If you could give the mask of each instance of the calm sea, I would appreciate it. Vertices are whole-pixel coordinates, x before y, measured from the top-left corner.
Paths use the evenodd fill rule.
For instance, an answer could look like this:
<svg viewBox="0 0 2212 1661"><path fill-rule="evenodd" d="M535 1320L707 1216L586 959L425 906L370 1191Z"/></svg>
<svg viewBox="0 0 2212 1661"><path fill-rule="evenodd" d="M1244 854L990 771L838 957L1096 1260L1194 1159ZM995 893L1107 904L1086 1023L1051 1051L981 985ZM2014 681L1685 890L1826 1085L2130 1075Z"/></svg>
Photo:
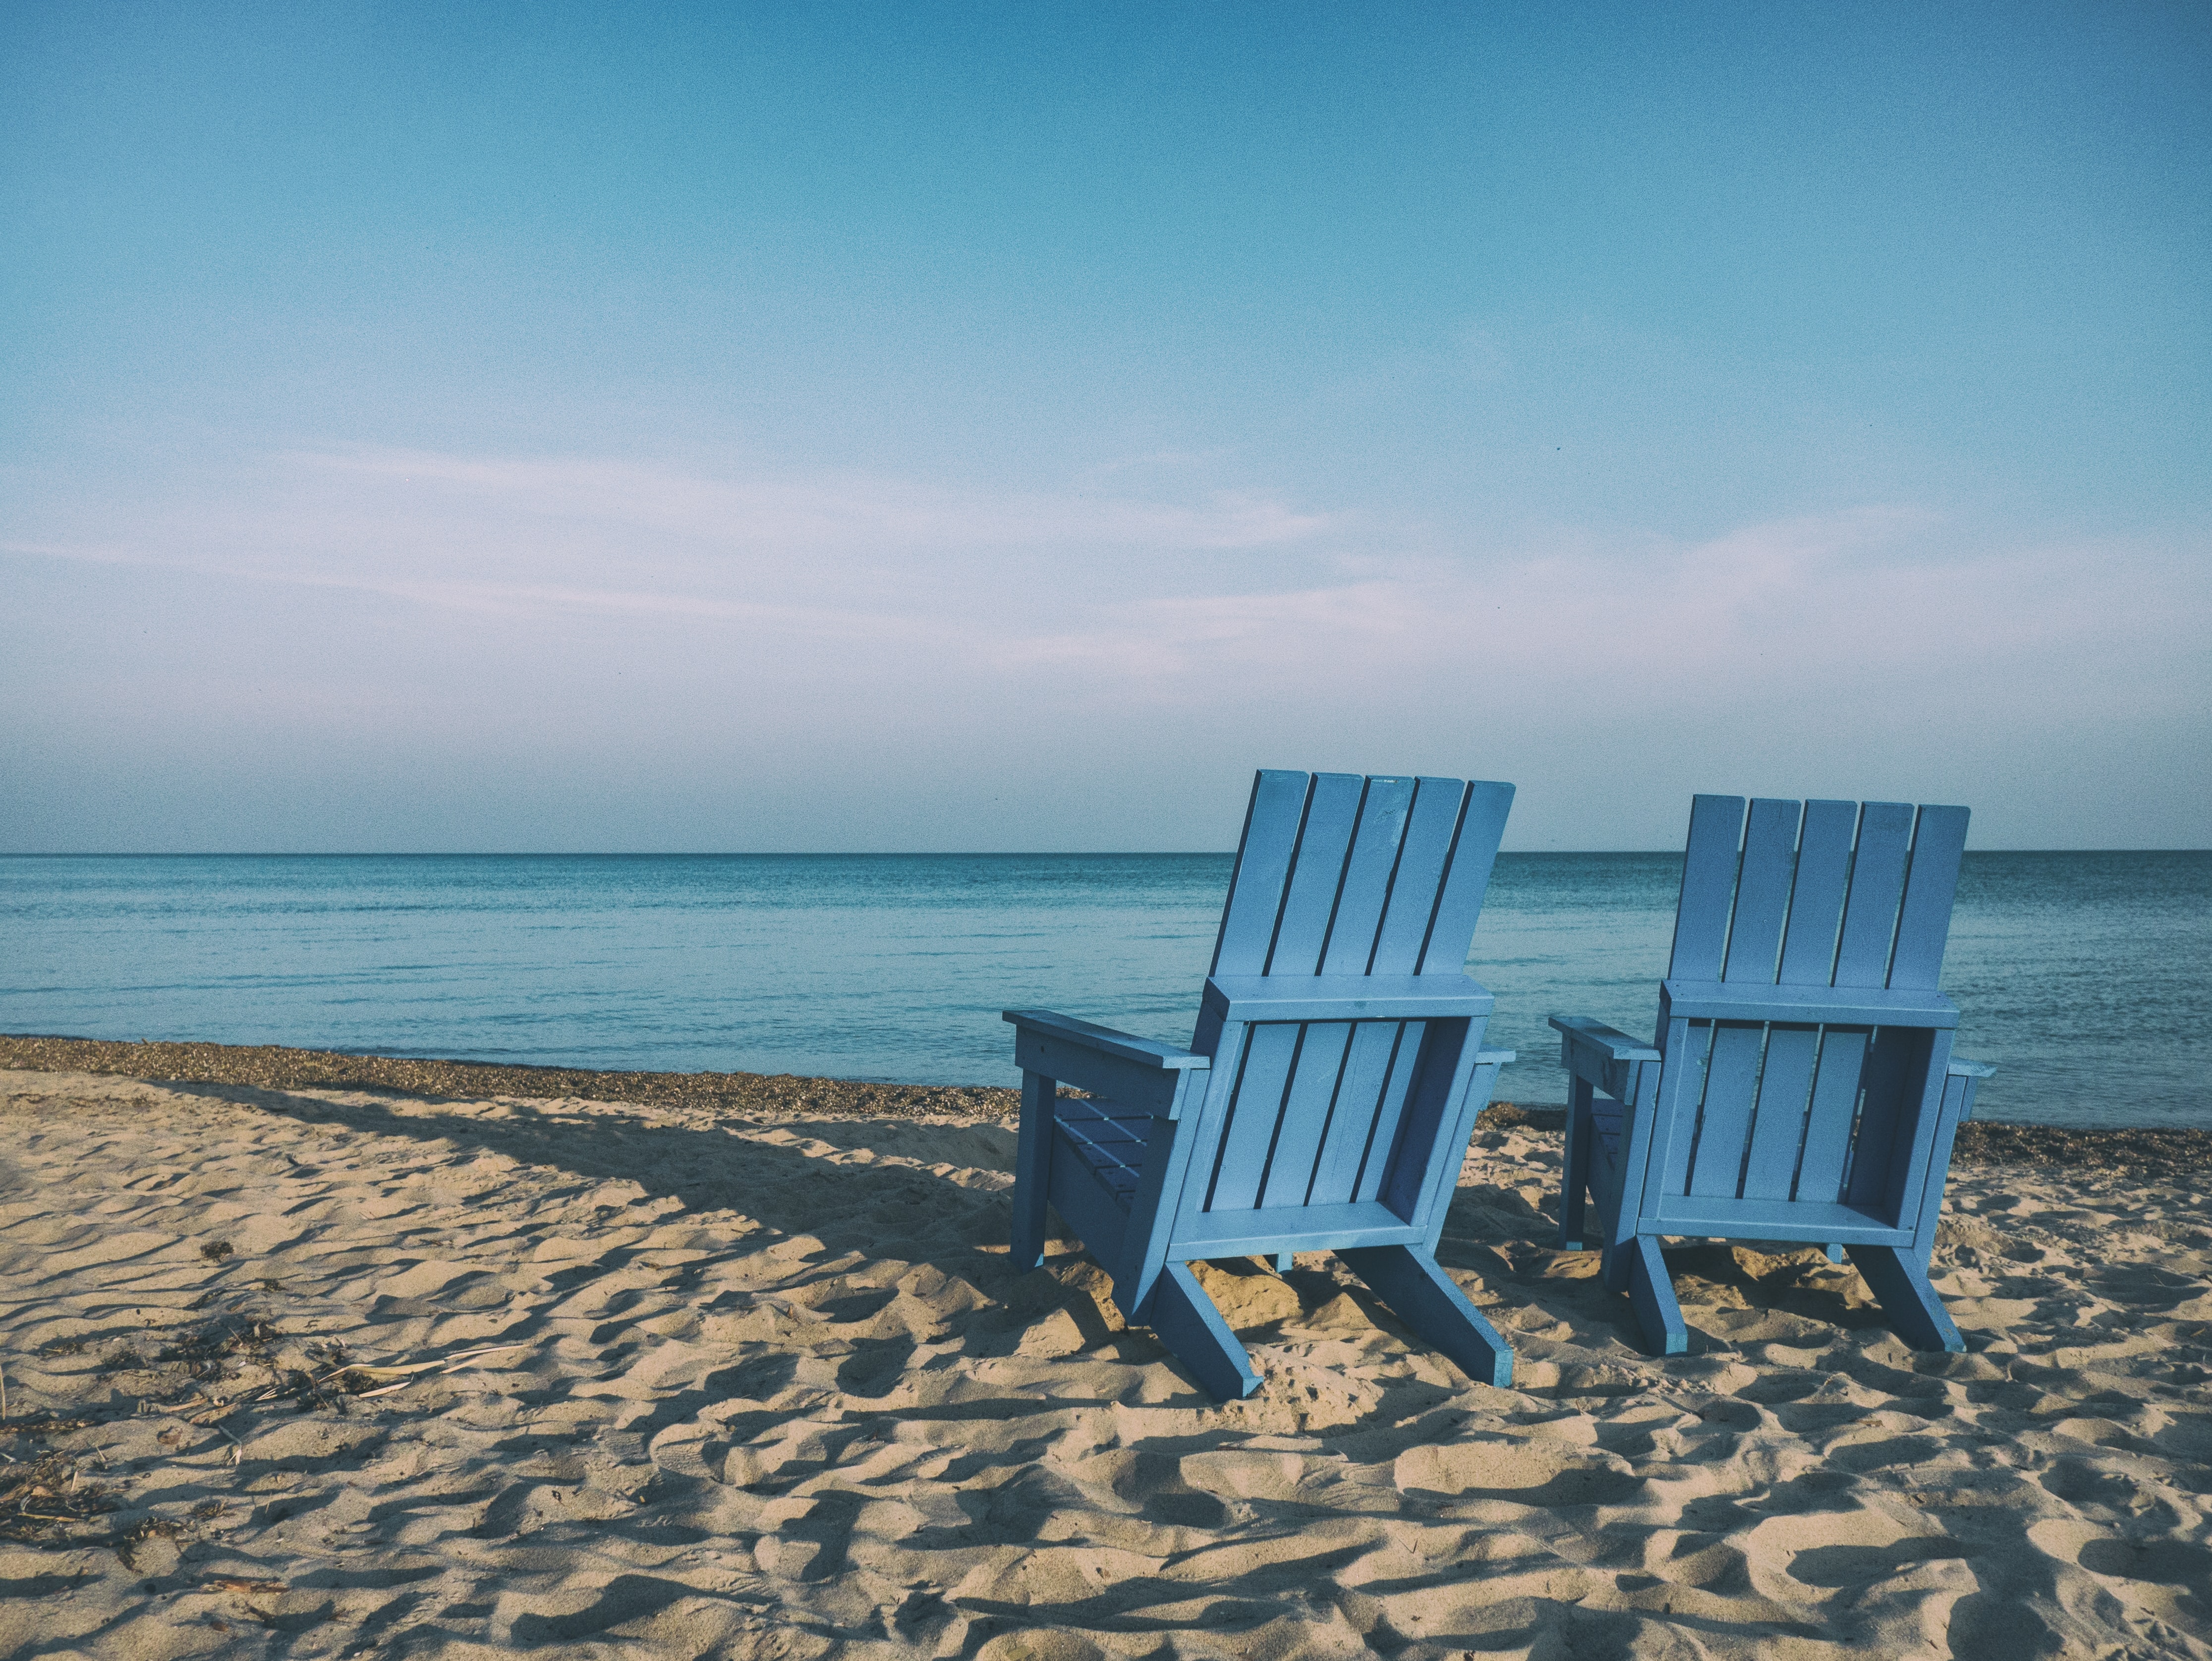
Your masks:
<svg viewBox="0 0 2212 1661"><path fill-rule="evenodd" d="M1171 1042L1187 1042L1231 861L1227 855L1155 855L313 856L0 856L0 1031L108 1038L186 1039L605 1068L781 1072L917 1082L1012 1083L1006 1006L1048 1007ZM1970 853L1955 914L1944 986L1964 1009L1960 1052L1999 1066L1980 1098L1983 1116L2059 1123L2212 1126L2204 1081L2212 1067L2212 853ZM1498 1093L1529 1104L1565 1099L1549 1013L1589 1013L1646 1032L1673 926L1678 855L1508 854L1499 859L1470 966L1498 997L1490 1038L1521 1053Z"/></svg>

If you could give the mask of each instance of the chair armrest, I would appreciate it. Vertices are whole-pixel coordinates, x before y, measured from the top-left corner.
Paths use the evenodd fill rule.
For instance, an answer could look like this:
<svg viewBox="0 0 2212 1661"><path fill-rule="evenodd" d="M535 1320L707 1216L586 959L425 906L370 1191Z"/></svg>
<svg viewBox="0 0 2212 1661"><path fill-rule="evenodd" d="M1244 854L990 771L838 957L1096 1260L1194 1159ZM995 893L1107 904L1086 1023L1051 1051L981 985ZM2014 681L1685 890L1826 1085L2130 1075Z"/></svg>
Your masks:
<svg viewBox="0 0 2212 1661"><path fill-rule="evenodd" d="M1561 1064L1568 1072L1611 1095L1625 1099L1629 1087L1631 1069L1638 1064L1661 1062L1659 1050L1592 1018L1553 1015L1547 1023L1562 1033Z"/></svg>
<svg viewBox="0 0 2212 1661"><path fill-rule="evenodd" d="M1485 986L1457 971L1416 976L1334 976L1211 977L1205 985L1204 1007L1226 1022L1334 1021L1369 1019L1427 1020L1469 1018L1491 1013L1496 1001Z"/></svg>
<svg viewBox="0 0 2212 1661"><path fill-rule="evenodd" d="M1656 1062L1662 1058L1656 1049L1593 1018L1555 1015L1548 1017L1548 1024L1565 1035L1565 1043L1590 1045L1611 1062Z"/></svg>
<svg viewBox="0 0 2212 1661"><path fill-rule="evenodd" d="M1512 1050L1478 1050L1474 1059L1475 1064L1479 1066L1494 1066L1502 1067L1514 1062L1516 1058L1516 1052Z"/></svg>
<svg viewBox="0 0 2212 1661"><path fill-rule="evenodd" d="M1996 1069L1993 1065L1954 1056L1948 1062L1947 1068L1947 1090L1956 1091L1963 1098L1960 1116L1962 1120L1973 1118L1973 1097L1981 1080L1993 1075ZM1951 1085L1950 1080L1963 1080L1963 1084Z"/></svg>
<svg viewBox="0 0 2212 1661"><path fill-rule="evenodd" d="M1161 1119L1177 1120L1194 1080L1203 1081L1210 1074L1211 1057L1047 1011L1006 1010L1001 1018L1016 1027L1016 1062L1024 1073L1063 1083Z"/></svg>
<svg viewBox="0 0 2212 1661"><path fill-rule="evenodd" d="M1016 1025L1018 1031L1031 1031L1142 1065L1162 1068L1210 1068L1211 1057L1048 1011L1033 1010L1003 1010L1002 1019Z"/></svg>

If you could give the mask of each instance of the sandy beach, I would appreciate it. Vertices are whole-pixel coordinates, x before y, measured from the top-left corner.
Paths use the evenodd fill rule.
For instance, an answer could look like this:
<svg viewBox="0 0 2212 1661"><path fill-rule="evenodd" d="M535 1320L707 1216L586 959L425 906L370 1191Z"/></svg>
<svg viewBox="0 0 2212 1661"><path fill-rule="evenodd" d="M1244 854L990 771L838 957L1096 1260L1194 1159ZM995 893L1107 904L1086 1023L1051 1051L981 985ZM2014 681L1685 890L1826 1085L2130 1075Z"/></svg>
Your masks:
<svg viewBox="0 0 2212 1661"><path fill-rule="evenodd" d="M1969 1344L1961 1357L1912 1353L1880 1325L1856 1275L1804 1250L1671 1248L1693 1352L1662 1362L1637 1350L1628 1305L1595 1287L1595 1255L1552 1249L1559 1138L1540 1116L1492 1110L1470 1152L1439 1258L1520 1353L1514 1390L1477 1385L1419 1347L1325 1256L1203 1271L1266 1382L1248 1402L1213 1406L1144 1330L1122 1328L1095 1263L1066 1239L1030 1275L1007 1270L1012 1093L696 1075L597 1075L239 1050L0 1040L0 1656L372 1655L1201 1657L2212 1656L2212 1137L1967 1128L1933 1272Z"/></svg>

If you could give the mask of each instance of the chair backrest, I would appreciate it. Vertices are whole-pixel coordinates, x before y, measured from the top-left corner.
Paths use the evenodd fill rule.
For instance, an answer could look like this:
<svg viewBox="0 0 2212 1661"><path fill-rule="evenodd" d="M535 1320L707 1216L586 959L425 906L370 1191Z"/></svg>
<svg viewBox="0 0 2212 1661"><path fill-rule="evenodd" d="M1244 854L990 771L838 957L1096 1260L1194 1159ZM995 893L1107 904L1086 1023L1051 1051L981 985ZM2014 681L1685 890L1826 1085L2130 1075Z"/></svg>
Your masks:
<svg viewBox="0 0 2212 1661"><path fill-rule="evenodd" d="M1510 784L1462 780L1261 770L1255 781L1210 972L1224 977L1400 977L1462 971L1513 794ZM1482 1024L1388 1020L1267 1022L1249 1026L1237 1057L1216 1055L1222 1024L1211 1011L1201 1014L1192 1047L1236 1069L1228 1091L1209 1090L1206 1111L1226 1116L1217 1134L1200 1139L1211 1159L1186 1190L1206 1212L1392 1199L1397 1155L1439 1056L1424 1028L1455 1025L1477 1042Z"/></svg>
<svg viewBox="0 0 2212 1661"><path fill-rule="evenodd" d="M1710 795L1694 797L1669 978L1757 984L1934 990L1937 987L1969 816L1966 807L1820 800L1752 800Z"/></svg>
<svg viewBox="0 0 2212 1661"><path fill-rule="evenodd" d="M1765 1202L1793 1200L1897 1209L1905 1205L1912 1137L1932 1135L1930 1062L1947 1055L1955 1012L1936 993L1969 815L1966 807L1875 802L1752 800L1699 794L1693 804L1668 985L1675 1013L1692 1006L1707 1016L1687 1023L1687 1054L1667 1056L1702 1073L1695 1089L1666 1095L1698 1112L1694 1133L1669 1136L1662 1192ZM1669 1001L1662 997L1659 1046L1667 1047ZM1783 996L1795 1003L1797 1019L1775 1019ZM1694 1007L1678 995L1701 988Z"/></svg>

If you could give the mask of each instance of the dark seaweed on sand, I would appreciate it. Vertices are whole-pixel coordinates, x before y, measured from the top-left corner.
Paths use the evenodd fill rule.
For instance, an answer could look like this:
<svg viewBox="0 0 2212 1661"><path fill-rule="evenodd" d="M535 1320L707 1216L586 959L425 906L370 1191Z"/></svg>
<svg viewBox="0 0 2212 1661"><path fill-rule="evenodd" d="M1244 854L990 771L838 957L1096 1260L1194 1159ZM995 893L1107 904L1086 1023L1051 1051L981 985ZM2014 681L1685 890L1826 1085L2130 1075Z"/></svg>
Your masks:
<svg viewBox="0 0 2212 1661"><path fill-rule="evenodd" d="M0 1036L0 1067L240 1086L280 1091L307 1087L384 1090L420 1098L477 1099L501 1096L534 1098L575 1098L735 1111L915 1117L944 1114L1007 1116L1018 1110L1018 1092L1005 1087L915 1086L744 1073L619 1072L352 1055L272 1046L240 1046L193 1043L128 1043L45 1037Z"/></svg>

